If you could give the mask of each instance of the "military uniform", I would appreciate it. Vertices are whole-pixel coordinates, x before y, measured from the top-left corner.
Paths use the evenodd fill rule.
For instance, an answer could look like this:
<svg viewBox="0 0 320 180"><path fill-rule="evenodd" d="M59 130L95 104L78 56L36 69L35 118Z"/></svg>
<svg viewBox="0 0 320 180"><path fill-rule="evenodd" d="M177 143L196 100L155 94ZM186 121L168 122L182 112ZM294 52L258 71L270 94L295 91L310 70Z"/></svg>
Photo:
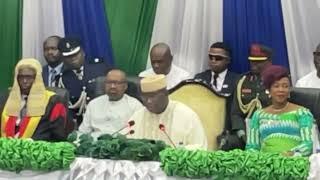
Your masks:
<svg viewBox="0 0 320 180"><path fill-rule="evenodd" d="M253 74L249 72L242 76L237 85L236 94L235 92L233 103L231 110L231 117L232 129L235 130L245 130L245 119L251 117L253 113L256 109L265 107L269 105L270 104L270 100L262 83L260 76L256 75Z"/></svg>
<svg viewBox="0 0 320 180"><path fill-rule="evenodd" d="M69 67L65 64L64 68L57 82L57 86L61 88L66 88L69 92L70 97L69 102L69 107L72 111L74 119L77 119L78 125L82 122L82 115L85 111L86 106L89 101L95 98L96 85L95 81L97 77L101 76L105 76L106 72L108 72L109 68L103 61L102 59L96 58L90 61L86 60L80 68L76 70ZM65 51L68 57L74 49L80 47L79 42L75 42L71 40L66 39L62 39L59 44L59 47L61 50L63 56ZM75 54L79 52L78 50Z"/></svg>
<svg viewBox="0 0 320 180"><path fill-rule="evenodd" d="M221 149L225 150L229 150L233 149L238 148L244 149L246 140L246 119L250 119L253 114L255 110L266 107L271 103L266 90L262 83L261 78L259 74L260 72L254 72L250 71L241 77L237 84L236 91L234 94L230 118L232 131L221 135L221 141L220 145ZM252 64L255 68L259 67L261 69L253 69L256 71L260 71L264 69L271 61L272 54L272 50L265 46L258 44L253 44L250 49L250 54L248 58L252 63L263 63L258 65L256 64Z"/></svg>

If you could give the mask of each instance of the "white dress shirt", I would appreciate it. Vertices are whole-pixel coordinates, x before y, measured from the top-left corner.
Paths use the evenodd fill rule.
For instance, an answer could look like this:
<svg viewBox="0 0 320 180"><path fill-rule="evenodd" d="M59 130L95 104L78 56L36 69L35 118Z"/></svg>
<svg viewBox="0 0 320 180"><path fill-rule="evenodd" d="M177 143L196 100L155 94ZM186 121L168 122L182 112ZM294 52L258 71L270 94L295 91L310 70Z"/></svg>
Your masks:
<svg viewBox="0 0 320 180"><path fill-rule="evenodd" d="M192 78L191 77L190 73L179 67L172 64L171 67L170 72L166 75L167 85L167 89L171 89L172 88L178 84L182 81L188 79ZM152 68L151 68L144 71L139 74L139 77L145 77L149 75L154 75L156 74Z"/></svg>
<svg viewBox="0 0 320 180"><path fill-rule="evenodd" d="M227 69L222 72L218 74L217 81L217 87L213 85L214 77L215 74L212 70L211 72L212 76L211 81L210 83L212 87L216 92L220 92L222 88L225 78L227 74Z"/></svg>
<svg viewBox="0 0 320 180"><path fill-rule="evenodd" d="M63 64L64 63L62 63L58 65L54 68L51 68L53 67L48 66L48 86L51 87L55 85L51 83L54 83L52 82L51 81L52 77L54 74L53 75L52 70L54 69L56 72L55 76L60 74L62 70Z"/></svg>
<svg viewBox="0 0 320 180"><path fill-rule="evenodd" d="M115 132L125 126L128 121L130 121L129 117L130 118L134 112L143 107L141 103L136 99L125 94L120 100L116 101L109 101L108 95L103 95L96 98L91 101L88 105L81 124L79 128L79 133L91 133L92 137L97 137L102 134L111 134ZM125 133L127 132L122 132Z"/></svg>
<svg viewBox="0 0 320 180"><path fill-rule="evenodd" d="M313 71L299 79L296 84L296 87L311 88L320 88L320 79L317 75L317 71L315 70Z"/></svg>

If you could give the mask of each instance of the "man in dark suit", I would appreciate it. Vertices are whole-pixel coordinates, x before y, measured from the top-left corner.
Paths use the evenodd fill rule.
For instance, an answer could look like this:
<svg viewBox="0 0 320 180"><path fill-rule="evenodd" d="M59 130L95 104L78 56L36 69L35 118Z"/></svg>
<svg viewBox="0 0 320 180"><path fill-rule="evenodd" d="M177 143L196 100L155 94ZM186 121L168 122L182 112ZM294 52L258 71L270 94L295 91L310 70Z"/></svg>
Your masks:
<svg viewBox="0 0 320 180"><path fill-rule="evenodd" d="M233 97L233 94L236 88L237 81L239 80L240 76L239 74L232 72L228 70L228 66L230 63L231 57L230 59L231 50L222 42L217 42L212 44L210 48L208 53L209 61L209 65L210 69L198 74L196 74L194 79L199 81L200 80L209 86L215 91L219 94L227 98L226 116L226 120L225 129L227 130L231 129L231 125L228 120L230 116L231 105Z"/></svg>
<svg viewBox="0 0 320 180"><path fill-rule="evenodd" d="M96 84L95 81L97 77L102 76L109 71L110 67L108 67L102 59L96 58L93 60L86 60L84 51L80 44L80 40L75 38L64 38L60 40L58 47L62 54L64 64L64 68L62 72L61 76L58 81L58 87L65 88L69 91L70 95L69 105L69 109L71 109L74 114L73 117L77 120L78 126L82 121L82 116L85 110L86 104L95 97Z"/></svg>
<svg viewBox="0 0 320 180"><path fill-rule="evenodd" d="M44 66L42 70L42 75L45 86L53 87L56 83L56 80L61 72L63 67L63 65L61 57L61 53L58 48L58 44L61 38L62 37L56 36L50 36L44 41L43 46L43 54L47 63L48 64Z"/></svg>

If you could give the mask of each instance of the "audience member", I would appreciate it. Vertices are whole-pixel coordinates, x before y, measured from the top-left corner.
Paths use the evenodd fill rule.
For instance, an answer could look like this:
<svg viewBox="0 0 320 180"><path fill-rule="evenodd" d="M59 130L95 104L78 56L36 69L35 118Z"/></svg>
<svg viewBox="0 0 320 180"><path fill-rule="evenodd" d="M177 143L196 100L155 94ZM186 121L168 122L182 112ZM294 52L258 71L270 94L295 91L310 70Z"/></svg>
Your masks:
<svg viewBox="0 0 320 180"><path fill-rule="evenodd" d="M313 88L320 88L320 44L319 44L316 49L314 53L313 52L314 58L314 60L315 70L306 75L297 81L296 86L296 87Z"/></svg>
<svg viewBox="0 0 320 180"><path fill-rule="evenodd" d="M61 76L58 81L58 87L65 88L69 91L70 95L70 103L69 107L72 111L74 113L73 117L77 120L78 126L82 121L82 116L85 111L86 104L92 99L94 98L95 90L96 87L95 80L98 76L104 76L109 69L104 62L97 58L93 61L85 60L85 53L80 43L79 39L71 38L64 38L60 40L58 47L62 54L62 58L64 63L64 68Z"/></svg>
<svg viewBox="0 0 320 180"><path fill-rule="evenodd" d="M271 105L267 106L266 108L255 111L252 118L249 122L248 140L247 141L246 149L253 149L265 152L272 152L281 153L287 156L297 155L309 156L312 152L313 143L312 140L312 135L311 131L313 122L313 116L309 110L296 104L290 103L288 99L290 95L290 88L291 86L288 71L284 67L272 65L266 68L262 74L262 78L264 86L269 92L269 96L271 100Z"/></svg>
<svg viewBox="0 0 320 180"><path fill-rule="evenodd" d="M56 36L50 36L44 41L43 46L43 54L47 63L48 64L44 66L42 70L42 75L44 83L47 86L52 87L56 85L56 81L60 75L61 72L63 67L63 63L61 57L61 53L58 48L58 44L61 38L62 37Z"/></svg>
<svg viewBox="0 0 320 180"><path fill-rule="evenodd" d="M236 84L240 77L237 73L232 72L228 70L228 66L231 60L231 50L227 46L227 45L221 42L217 42L212 44L208 52L209 62L208 62L210 69L198 74L193 78L196 80L200 80L210 86L213 90L227 98L226 113L226 119L230 120L230 114L233 97L234 90L236 89ZM231 126L230 121L226 121L225 129L230 130Z"/></svg>
<svg viewBox="0 0 320 180"><path fill-rule="evenodd" d="M91 133L95 138L102 134L111 134L122 128L127 123L134 112L141 108L142 108L142 104L136 99L132 97L125 94L127 86L126 74L122 71L118 69L113 69L108 72L105 79L105 90L106 94L98 97L94 99L88 104L84 117L83 121L78 130L82 133Z"/></svg>
<svg viewBox="0 0 320 180"><path fill-rule="evenodd" d="M42 77L42 68L38 60L32 59L23 59L18 62L15 68L14 82L12 88L6 101L0 102L2 108L1 115L1 137L24 138L31 138L35 140L57 141L61 141L65 140L67 135L65 129L67 112L67 108L61 100L61 98L54 93L45 89Z"/></svg>
<svg viewBox="0 0 320 180"><path fill-rule="evenodd" d="M163 43L158 43L152 47L150 53L150 57L152 68L144 71L139 74L139 77L145 77L149 75L159 74L163 74L166 75L167 84L167 88L170 89L177 85L178 84L182 81L191 77L189 73L181 68L177 66L172 63L173 59L170 48L167 44Z"/></svg>
<svg viewBox="0 0 320 180"><path fill-rule="evenodd" d="M130 119L135 121L135 124L132 128L135 133L129 136L133 138L144 138L158 140L162 140L172 146L196 146L205 149L207 148L207 138L199 118L197 114L191 109L185 105L177 101L169 100L168 96L168 92L166 88L166 81L164 75L151 75L142 79L141 82L142 100L145 107L137 111Z"/></svg>
<svg viewBox="0 0 320 180"><path fill-rule="evenodd" d="M270 104L270 100L263 85L261 80L260 73L267 67L271 65L272 50L268 47L258 44L253 44L250 49L250 53L248 58L250 62L250 71L244 75L242 77L237 84L237 87L231 109L231 124L233 132L236 132L238 137L242 140L242 147L236 147L239 148L244 148L246 140L246 119L250 119L254 111Z"/></svg>

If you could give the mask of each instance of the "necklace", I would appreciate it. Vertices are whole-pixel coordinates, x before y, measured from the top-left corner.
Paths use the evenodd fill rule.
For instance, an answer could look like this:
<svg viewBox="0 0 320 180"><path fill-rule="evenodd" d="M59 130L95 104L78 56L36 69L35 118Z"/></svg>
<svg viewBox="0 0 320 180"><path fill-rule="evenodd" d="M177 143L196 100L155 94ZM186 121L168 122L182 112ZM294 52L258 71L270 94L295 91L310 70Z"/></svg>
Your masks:
<svg viewBox="0 0 320 180"><path fill-rule="evenodd" d="M272 106L273 111L277 112L281 112L287 108L289 104L289 103L288 101L284 107L279 109L275 108Z"/></svg>

